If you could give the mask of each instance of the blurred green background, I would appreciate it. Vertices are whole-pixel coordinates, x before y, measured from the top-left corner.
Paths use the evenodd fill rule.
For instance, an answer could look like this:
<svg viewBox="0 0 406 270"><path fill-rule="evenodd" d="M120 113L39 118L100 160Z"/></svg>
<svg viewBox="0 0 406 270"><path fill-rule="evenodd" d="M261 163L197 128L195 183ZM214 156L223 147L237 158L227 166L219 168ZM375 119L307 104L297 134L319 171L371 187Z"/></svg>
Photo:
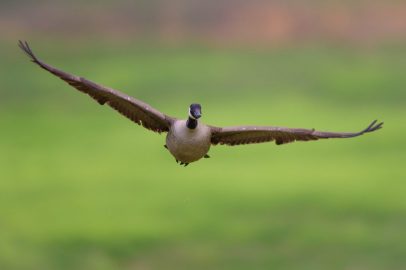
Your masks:
<svg viewBox="0 0 406 270"><path fill-rule="evenodd" d="M228 1L155 1L69 1L0 1L0 269L346 269L406 269L406 264L406 147L404 141L406 134L406 4L400 1ZM202 103L205 123L220 126L247 124L278 125L336 131L359 131L375 118L386 122L379 132L348 140L330 140L277 146L272 143L237 147L217 146L210 150L211 159L199 161L186 168L179 166L163 147L165 137L140 128L107 107L102 106L30 63L16 45L18 39L28 40L36 54L47 63L130 94L173 116L185 119L189 103Z"/></svg>

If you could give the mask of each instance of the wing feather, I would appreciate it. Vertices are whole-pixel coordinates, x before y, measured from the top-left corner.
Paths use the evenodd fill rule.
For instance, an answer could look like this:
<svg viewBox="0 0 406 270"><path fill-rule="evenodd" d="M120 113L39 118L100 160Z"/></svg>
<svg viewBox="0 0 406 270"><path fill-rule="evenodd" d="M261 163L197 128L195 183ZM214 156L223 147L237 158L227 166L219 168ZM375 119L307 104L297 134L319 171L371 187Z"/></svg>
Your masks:
<svg viewBox="0 0 406 270"><path fill-rule="evenodd" d="M301 129L281 127L277 127L267 126L263 127L257 126L248 126L226 127L222 128L218 127L211 127L212 131L211 143L215 145L219 144L232 146L237 145L268 142L273 141L278 145L284 144L297 141L307 141L332 138L347 138L356 137L382 128L383 122L377 124L377 120L374 120L368 127L361 131L353 133L343 132L327 132L317 131L313 129Z"/></svg>
<svg viewBox="0 0 406 270"><path fill-rule="evenodd" d="M98 84L84 78L67 73L51 66L43 62L36 57L27 42L19 41L19 47L30 57L31 61L38 65L42 68L55 75L69 84L78 90L90 96L102 105L106 104L117 111L121 114L139 125L156 132L163 132L168 131L171 124L175 119L166 115L143 102L118 91Z"/></svg>

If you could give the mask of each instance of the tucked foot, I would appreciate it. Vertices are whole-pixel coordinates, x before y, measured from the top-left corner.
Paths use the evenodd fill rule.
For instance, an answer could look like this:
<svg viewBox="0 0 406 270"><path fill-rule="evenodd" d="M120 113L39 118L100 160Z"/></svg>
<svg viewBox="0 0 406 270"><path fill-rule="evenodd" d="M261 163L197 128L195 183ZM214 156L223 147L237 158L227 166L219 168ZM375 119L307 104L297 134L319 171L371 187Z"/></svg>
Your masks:
<svg viewBox="0 0 406 270"><path fill-rule="evenodd" d="M168 149L167 145L164 145L165 148Z"/></svg>
<svg viewBox="0 0 406 270"><path fill-rule="evenodd" d="M207 154L203 157L205 158L209 158L211 157Z"/></svg>
<svg viewBox="0 0 406 270"><path fill-rule="evenodd" d="M178 164L183 165L184 165L184 167L188 166L190 164L188 163L181 162Z"/></svg>

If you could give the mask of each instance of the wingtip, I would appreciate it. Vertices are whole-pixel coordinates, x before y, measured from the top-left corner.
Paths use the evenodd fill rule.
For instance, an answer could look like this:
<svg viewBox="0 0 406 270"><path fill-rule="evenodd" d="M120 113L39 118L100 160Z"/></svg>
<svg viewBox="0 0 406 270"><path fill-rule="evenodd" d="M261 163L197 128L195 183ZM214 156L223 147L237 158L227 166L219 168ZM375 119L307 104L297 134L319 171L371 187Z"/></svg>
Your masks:
<svg viewBox="0 0 406 270"><path fill-rule="evenodd" d="M383 126L384 122L381 122L375 126L375 130L381 129Z"/></svg>
<svg viewBox="0 0 406 270"><path fill-rule="evenodd" d="M379 122L381 123L375 124L379 121L378 120L374 120L363 132L364 133L371 132L381 129L383 126L384 122Z"/></svg>
<svg viewBox="0 0 406 270"><path fill-rule="evenodd" d="M19 40L18 43L19 48L23 50L25 53L25 47L23 41Z"/></svg>
<svg viewBox="0 0 406 270"><path fill-rule="evenodd" d="M31 61L35 62L39 61L38 60L34 54L27 41L18 40L18 46L23 50L25 54L30 57Z"/></svg>

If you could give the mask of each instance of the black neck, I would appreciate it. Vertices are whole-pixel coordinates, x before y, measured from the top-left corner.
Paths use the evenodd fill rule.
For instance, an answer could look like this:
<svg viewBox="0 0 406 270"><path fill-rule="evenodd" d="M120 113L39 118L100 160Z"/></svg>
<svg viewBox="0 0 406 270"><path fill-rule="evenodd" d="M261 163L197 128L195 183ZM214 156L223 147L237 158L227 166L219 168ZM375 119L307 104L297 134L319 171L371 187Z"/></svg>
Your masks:
<svg viewBox="0 0 406 270"><path fill-rule="evenodd" d="M198 123L198 121L197 120L190 117L189 117L186 124L189 129L195 129L197 127Z"/></svg>

